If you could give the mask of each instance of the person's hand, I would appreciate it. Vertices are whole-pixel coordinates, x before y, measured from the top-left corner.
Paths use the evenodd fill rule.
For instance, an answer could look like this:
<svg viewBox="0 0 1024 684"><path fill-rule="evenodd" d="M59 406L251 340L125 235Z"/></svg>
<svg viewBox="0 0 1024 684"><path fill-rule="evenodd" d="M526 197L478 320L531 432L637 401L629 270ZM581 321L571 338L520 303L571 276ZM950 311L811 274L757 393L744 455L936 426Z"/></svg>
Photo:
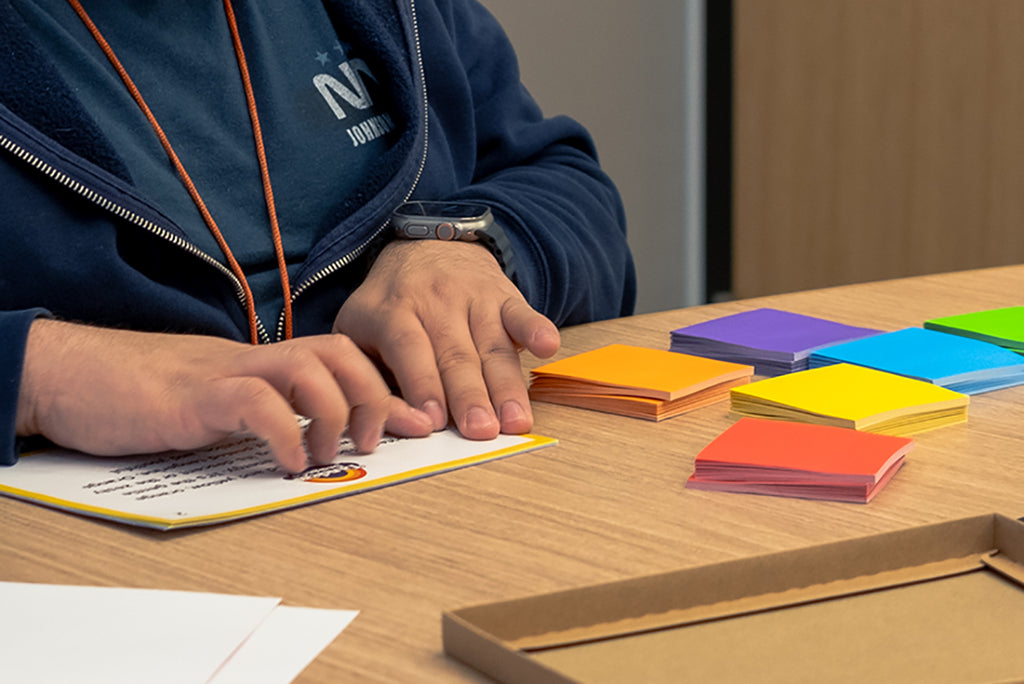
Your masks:
<svg viewBox="0 0 1024 684"><path fill-rule="evenodd" d="M346 430L361 451L372 451L385 429L403 436L426 436L433 429L429 417L392 395L371 361L347 337L336 335L308 337L270 345L254 346L213 337L110 330L40 319L30 329L19 396L16 429L19 435L42 435L59 445L98 455L119 455L199 448L236 433L246 432L266 440L280 465L296 473L307 466L307 455L296 413L312 419L305 436L310 456L315 463L328 463L336 456L339 438Z"/></svg>
<svg viewBox="0 0 1024 684"><path fill-rule="evenodd" d="M349 336L367 353L381 361L393 374L405 401L431 415L435 430L447 426L449 411L459 431L470 439L491 439L501 432L512 434L526 432L532 427L532 413L519 359L521 348L543 359L554 354L560 345L559 331L551 321L530 307L487 250L473 243L401 240L389 244L379 255L364 282L341 307L333 329Z"/></svg>

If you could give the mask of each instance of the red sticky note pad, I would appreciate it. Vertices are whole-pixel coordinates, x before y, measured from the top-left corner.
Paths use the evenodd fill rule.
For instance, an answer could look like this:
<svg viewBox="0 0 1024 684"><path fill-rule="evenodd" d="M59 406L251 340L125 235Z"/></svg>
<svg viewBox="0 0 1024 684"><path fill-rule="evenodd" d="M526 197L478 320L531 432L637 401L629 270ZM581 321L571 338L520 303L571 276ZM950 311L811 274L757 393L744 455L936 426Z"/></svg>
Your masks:
<svg viewBox="0 0 1024 684"><path fill-rule="evenodd" d="M713 440L695 459L695 471L686 483L689 488L866 503L887 483L903 464L905 456L914 446L912 438L876 434L846 428L744 417Z"/></svg>

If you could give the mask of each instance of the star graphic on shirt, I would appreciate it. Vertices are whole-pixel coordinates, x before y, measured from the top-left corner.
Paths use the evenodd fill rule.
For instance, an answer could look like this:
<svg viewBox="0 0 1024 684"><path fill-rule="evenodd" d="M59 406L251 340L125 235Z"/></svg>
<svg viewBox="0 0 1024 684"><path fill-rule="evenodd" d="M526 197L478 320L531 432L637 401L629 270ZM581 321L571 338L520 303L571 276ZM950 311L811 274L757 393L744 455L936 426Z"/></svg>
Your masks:
<svg viewBox="0 0 1024 684"><path fill-rule="evenodd" d="M321 66L325 66L328 61L329 61L329 57L327 53L323 52L318 52L317 54L316 61L320 62Z"/></svg>

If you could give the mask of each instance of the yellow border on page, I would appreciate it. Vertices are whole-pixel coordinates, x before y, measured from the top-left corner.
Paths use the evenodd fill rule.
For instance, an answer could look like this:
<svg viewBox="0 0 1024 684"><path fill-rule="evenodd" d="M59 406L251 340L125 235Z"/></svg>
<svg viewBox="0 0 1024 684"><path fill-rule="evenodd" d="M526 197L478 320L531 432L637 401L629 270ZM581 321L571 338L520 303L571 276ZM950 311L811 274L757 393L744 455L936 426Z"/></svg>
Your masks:
<svg viewBox="0 0 1024 684"><path fill-rule="evenodd" d="M393 474L373 481L336 487L319 492L245 508L207 515L178 518L170 518L133 514L113 509L82 504L0 483L0 490L20 500L45 504L61 510L84 513L98 518L164 530L207 525L252 517L266 513L294 508L327 499L343 497L364 490L372 490L411 480L420 479L426 476L459 469L480 463L522 453L557 444L557 439L529 433L518 435L529 440L522 443L460 459ZM23 454L23 458L33 454Z"/></svg>

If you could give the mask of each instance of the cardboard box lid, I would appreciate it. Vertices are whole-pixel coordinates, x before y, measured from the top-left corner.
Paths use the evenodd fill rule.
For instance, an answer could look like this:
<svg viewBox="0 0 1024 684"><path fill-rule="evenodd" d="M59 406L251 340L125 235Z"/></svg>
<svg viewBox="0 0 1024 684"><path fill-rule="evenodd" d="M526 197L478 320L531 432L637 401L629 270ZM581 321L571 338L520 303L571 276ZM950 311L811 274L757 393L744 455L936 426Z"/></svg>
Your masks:
<svg viewBox="0 0 1024 684"><path fill-rule="evenodd" d="M1024 524L1004 516L992 514L790 551L451 611L441 618L445 652L505 682L580 682L712 680L785 681L815 673L814 678L845 682L863 678L930 679L989 681L1024 678L1024 649L1010 645L1024 631Z"/></svg>

